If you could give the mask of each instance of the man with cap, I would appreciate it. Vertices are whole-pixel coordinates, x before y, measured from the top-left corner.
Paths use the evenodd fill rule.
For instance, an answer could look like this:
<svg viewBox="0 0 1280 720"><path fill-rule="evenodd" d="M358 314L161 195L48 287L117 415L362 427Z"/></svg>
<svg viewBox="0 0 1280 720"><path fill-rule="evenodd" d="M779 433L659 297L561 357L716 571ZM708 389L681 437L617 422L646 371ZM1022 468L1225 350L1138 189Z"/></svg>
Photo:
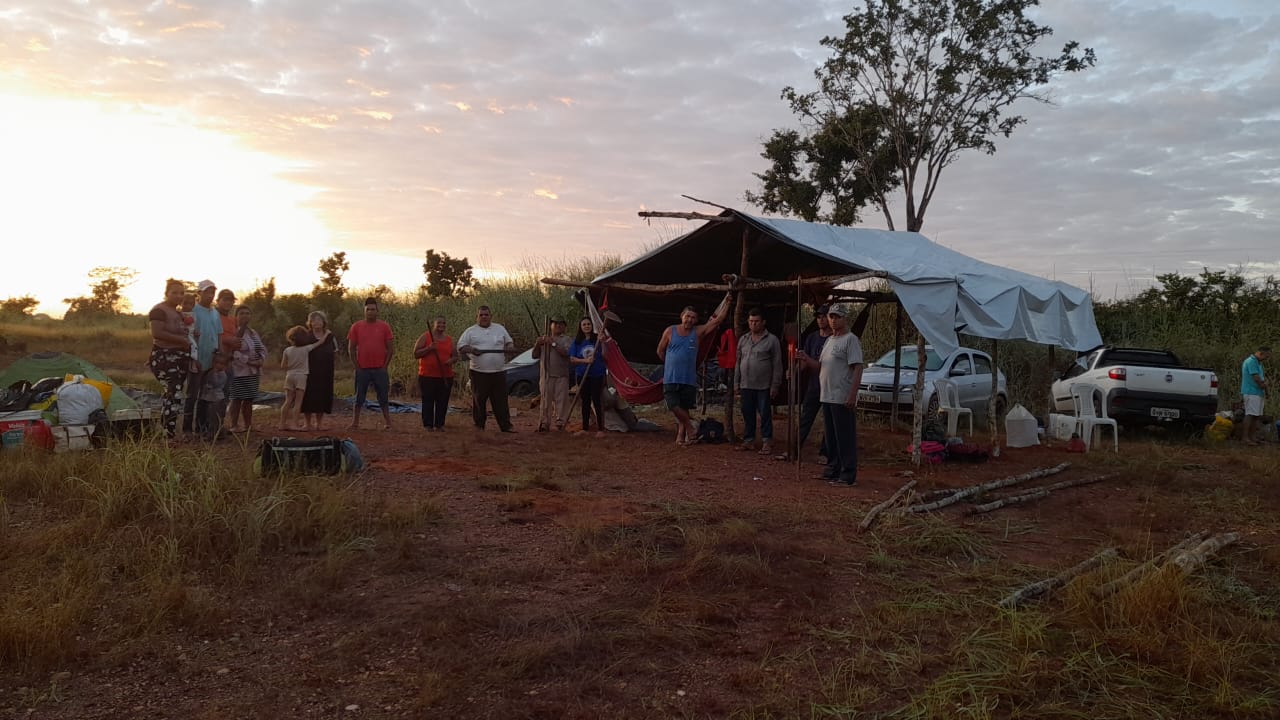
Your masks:
<svg viewBox="0 0 1280 720"><path fill-rule="evenodd" d="M817 373L810 370L803 370L802 375L805 391L798 429L799 447L802 447L810 433L813 425L821 410L819 377ZM817 358L821 356L822 349L831 333L831 327L827 316L830 306L825 303L818 306L815 311L815 321L817 325L817 331L809 334L802 342L801 351L810 358ZM829 457L825 434L820 446L820 455L825 458Z"/></svg>
<svg viewBox="0 0 1280 720"><path fill-rule="evenodd" d="M539 337L534 346L532 355L542 363L540 370L540 396L538 433L548 431L554 421L556 430L564 430L568 417L571 367L569 357L572 340L565 334L567 323L561 315L551 318L551 334Z"/></svg>
<svg viewBox="0 0 1280 720"><path fill-rule="evenodd" d="M211 280L206 279L199 282L197 286L197 303L193 310L193 319L192 334L196 341L195 371L189 374L183 413L182 429L184 433L201 432L205 429L204 417L196 411L200 403L199 399L204 387L206 376L213 364L213 353L218 349L223 329L222 319L213 305L217 287Z"/></svg>
<svg viewBox="0 0 1280 720"><path fill-rule="evenodd" d="M856 414L857 394L863 371L863 358L860 340L847 329L848 308L842 304L832 304L827 313L831 330L817 361L802 352L796 356L809 370L819 370L820 399L828 448L828 461L822 477L832 485L850 487L855 486L857 473Z"/></svg>

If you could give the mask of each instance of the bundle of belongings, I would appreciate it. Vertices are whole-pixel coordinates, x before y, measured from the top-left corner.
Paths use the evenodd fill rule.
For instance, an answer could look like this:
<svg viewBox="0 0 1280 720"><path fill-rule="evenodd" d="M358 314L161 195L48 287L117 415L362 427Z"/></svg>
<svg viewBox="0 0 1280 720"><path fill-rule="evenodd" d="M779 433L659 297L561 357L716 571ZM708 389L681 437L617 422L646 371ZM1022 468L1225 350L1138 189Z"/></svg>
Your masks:
<svg viewBox="0 0 1280 720"><path fill-rule="evenodd" d="M16 361L0 373L0 438L4 449L31 445L60 452L94 447L106 435L111 419L133 420L142 416L139 407L125 392L118 391L110 379L90 363L67 353L38 353Z"/></svg>

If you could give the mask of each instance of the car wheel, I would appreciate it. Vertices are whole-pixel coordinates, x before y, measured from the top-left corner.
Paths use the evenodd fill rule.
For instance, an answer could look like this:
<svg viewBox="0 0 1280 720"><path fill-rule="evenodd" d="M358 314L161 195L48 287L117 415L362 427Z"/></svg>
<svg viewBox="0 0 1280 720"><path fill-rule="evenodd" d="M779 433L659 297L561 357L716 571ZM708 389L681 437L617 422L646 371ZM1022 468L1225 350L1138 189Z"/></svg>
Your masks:
<svg viewBox="0 0 1280 720"><path fill-rule="evenodd" d="M930 399L927 406L925 414L925 418L933 418L939 415L940 401L936 392Z"/></svg>
<svg viewBox="0 0 1280 720"><path fill-rule="evenodd" d="M1007 399L1003 396L997 396L995 408L997 421L1006 414L1007 408Z"/></svg>
<svg viewBox="0 0 1280 720"><path fill-rule="evenodd" d="M526 397L534 394L534 388L532 382L522 380L514 383L509 390L509 395L520 397Z"/></svg>

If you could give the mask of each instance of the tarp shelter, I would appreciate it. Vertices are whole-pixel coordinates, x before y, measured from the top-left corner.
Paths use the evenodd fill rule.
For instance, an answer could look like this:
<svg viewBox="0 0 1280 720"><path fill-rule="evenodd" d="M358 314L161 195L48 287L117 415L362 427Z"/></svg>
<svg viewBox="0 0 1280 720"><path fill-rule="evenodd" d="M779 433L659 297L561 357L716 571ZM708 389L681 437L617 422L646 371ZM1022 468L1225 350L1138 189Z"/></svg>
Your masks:
<svg viewBox="0 0 1280 720"><path fill-rule="evenodd" d="M654 361L656 344L663 328L676 323L680 308L688 303L702 310L704 318L723 294L723 289L684 290L661 294L626 289L620 285L674 285L717 282L723 273L738 273L740 259L746 254L746 276L754 280L787 280L875 272L885 280L925 339L944 355L959 345L958 333L999 340L1028 340L1084 352L1102 345L1089 293L1073 286L984 262L937 244L918 233L835 226L785 219L759 217L727 208L716 219L592 281L592 296L620 315L624 322L610 330L632 361ZM747 290L747 304L780 307L795 304L796 291L793 285Z"/></svg>
<svg viewBox="0 0 1280 720"><path fill-rule="evenodd" d="M34 353L17 360L0 373L0 388L5 388L20 380L26 380L33 383L48 377L64 377L68 374L81 375L87 378L114 385L113 381L95 365L75 355L59 352ZM138 411L138 406L132 398L117 386L112 393L106 409L109 416L115 417L117 412L123 410Z"/></svg>

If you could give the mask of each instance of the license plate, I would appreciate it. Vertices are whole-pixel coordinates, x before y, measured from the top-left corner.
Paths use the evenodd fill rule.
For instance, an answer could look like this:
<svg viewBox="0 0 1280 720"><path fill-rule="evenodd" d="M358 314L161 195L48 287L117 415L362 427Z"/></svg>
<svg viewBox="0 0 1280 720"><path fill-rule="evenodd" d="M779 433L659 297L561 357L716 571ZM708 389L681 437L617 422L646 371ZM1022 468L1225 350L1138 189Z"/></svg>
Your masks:
<svg viewBox="0 0 1280 720"><path fill-rule="evenodd" d="M1150 414L1153 418L1162 419L1178 419L1180 416L1180 410L1176 409L1154 407L1150 409Z"/></svg>
<svg viewBox="0 0 1280 720"><path fill-rule="evenodd" d="M879 394L873 392L860 390L857 395L858 403L880 403L880 398Z"/></svg>

